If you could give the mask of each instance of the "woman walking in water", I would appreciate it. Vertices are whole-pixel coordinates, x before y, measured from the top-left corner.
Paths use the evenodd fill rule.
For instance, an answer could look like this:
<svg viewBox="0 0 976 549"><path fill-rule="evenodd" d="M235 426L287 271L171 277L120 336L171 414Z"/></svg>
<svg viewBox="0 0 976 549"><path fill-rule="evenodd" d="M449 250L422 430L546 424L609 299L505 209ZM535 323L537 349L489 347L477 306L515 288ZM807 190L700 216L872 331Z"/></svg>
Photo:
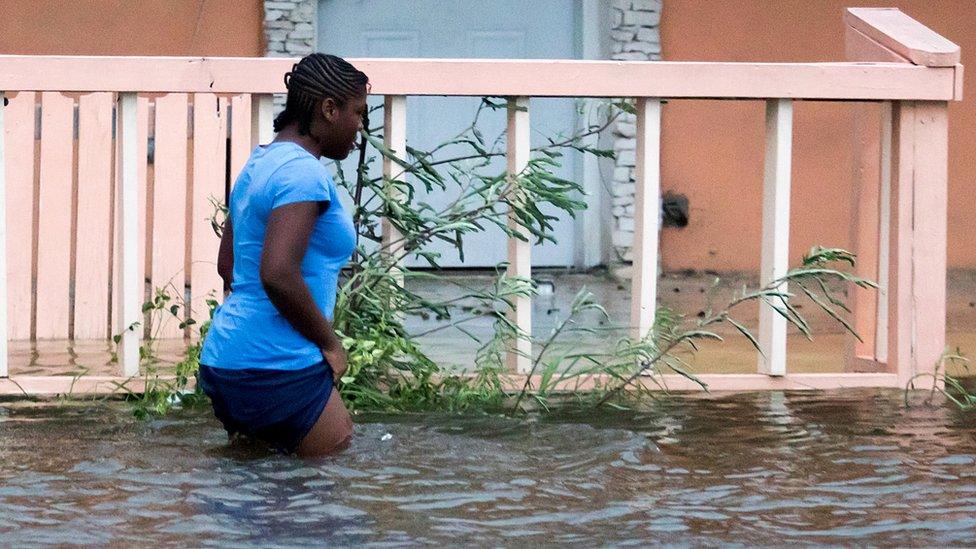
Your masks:
<svg viewBox="0 0 976 549"><path fill-rule="evenodd" d="M267 442L283 452L307 456L321 456L344 448L352 434L352 421L334 385L347 368L345 352L332 327L339 271L348 261L356 244L352 219L339 200L335 184L319 158L342 160L352 151L366 111L367 76L339 57L316 53L301 59L284 78L288 91L286 107L274 121L275 140L269 144L256 147L232 188L218 259L218 271L229 295L216 311L202 351L199 384L212 401L214 412L231 436L240 434Z"/></svg>

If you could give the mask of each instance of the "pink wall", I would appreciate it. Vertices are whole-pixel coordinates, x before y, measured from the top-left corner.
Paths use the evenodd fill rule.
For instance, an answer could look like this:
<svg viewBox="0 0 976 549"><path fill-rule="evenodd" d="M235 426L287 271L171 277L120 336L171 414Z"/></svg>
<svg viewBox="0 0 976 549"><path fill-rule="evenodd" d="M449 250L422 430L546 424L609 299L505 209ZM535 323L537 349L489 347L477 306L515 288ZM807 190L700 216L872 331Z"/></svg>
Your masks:
<svg viewBox="0 0 976 549"><path fill-rule="evenodd" d="M663 111L662 189L688 194L691 210L691 224L683 229L666 229L663 235L662 256L667 269L756 270L759 262L763 158L763 105L759 102L671 101ZM805 0L664 0L661 43L666 61L844 61L844 6L894 6L960 45L964 65L976 51L976 2L943 0L907 1ZM795 261L813 245L848 246L849 240L852 182L852 107L843 104L799 102L795 105L791 238L791 255ZM969 199L976 190L976 163L967 145L976 140L976 78L967 75L964 100L950 105L949 228L949 267L976 267L976 247L970 242L976 230L976 202Z"/></svg>
<svg viewBox="0 0 976 549"><path fill-rule="evenodd" d="M0 54L121 55L263 56L263 3L259 0L170 0L158 1L136 0L0 0Z"/></svg>

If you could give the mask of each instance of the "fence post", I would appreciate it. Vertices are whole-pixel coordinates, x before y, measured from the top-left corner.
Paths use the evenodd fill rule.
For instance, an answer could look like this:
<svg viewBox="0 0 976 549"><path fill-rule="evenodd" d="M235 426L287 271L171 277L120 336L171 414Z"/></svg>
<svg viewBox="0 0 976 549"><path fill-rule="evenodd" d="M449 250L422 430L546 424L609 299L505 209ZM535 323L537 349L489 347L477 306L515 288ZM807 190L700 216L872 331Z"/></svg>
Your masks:
<svg viewBox="0 0 976 549"><path fill-rule="evenodd" d="M788 272L789 253L790 191L793 105L790 99L775 99L766 101L766 134L760 284L764 286L784 276ZM760 303L759 326L759 343L761 351L758 362L758 373L782 377L786 373L786 342L787 328L786 319L773 308L783 309L782 304ZM788 285L784 282L777 286L778 291L785 293Z"/></svg>
<svg viewBox="0 0 976 549"><path fill-rule="evenodd" d="M407 156L406 149L406 96L394 95L387 95L384 99L384 145L401 159L405 160ZM382 245L388 258L396 263L402 261L401 255L404 248L403 236L395 226L385 216L381 221ZM391 182L405 176L405 171L392 159L384 156L382 160L383 173L386 191L390 197L398 197L402 195ZM403 273L397 264L391 267L391 274L398 284L403 286Z"/></svg>
<svg viewBox="0 0 976 549"><path fill-rule="evenodd" d="M141 318L139 303L141 293L141 285L138 279L138 250L137 243L140 236L138 229L138 171L137 94L133 92L119 93L119 124L118 141L120 148L121 169L117 191L117 206L120 210L115 241L118 248L117 256L121 263L119 271L120 277L115 284L119 315L116 319L116 331L120 337L118 359L122 367L122 376L129 377L139 374L139 349L142 330L135 327Z"/></svg>
<svg viewBox="0 0 976 549"><path fill-rule="evenodd" d="M251 148L252 150L259 145L269 143L274 139L273 122L274 112L273 95L269 94L252 94L251 99Z"/></svg>
<svg viewBox="0 0 976 549"><path fill-rule="evenodd" d="M660 196L660 151L661 103L659 99L642 97L636 100L637 120L634 219L635 223L631 309L631 336L636 340L644 339L655 323L658 258Z"/></svg>
<svg viewBox="0 0 976 549"><path fill-rule="evenodd" d="M948 110L947 102L931 101L899 101L893 107L893 166L891 198L888 359L903 385L917 375L934 373L945 347L947 224Z"/></svg>
<svg viewBox="0 0 976 549"><path fill-rule="evenodd" d="M860 333L871 329L874 341L873 357L868 345L850 346L847 370L884 369L897 373L899 381L904 384L917 374L933 373L943 353L945 344L948 135L947 103L943 101L900 101L882 106L880 145L881 163L879 201L878 292L875 318L871 318L872 307L866 306L867 292L853 289L855 329ZM844 13L847 58L851 61L897 63L936 68L954 68L954 100L962 99L962 75L960 47L895 8L847 8ZM872 219L861 219L861 225L869 224ZM863 238L854 242L856 246L864 244ZM858 159L864 165L871 159Z"/></svg>
<svg viewBox="0 0 976 549"><path fill-rule="evenodd" d="M530 138L529 97L518 97L508 100L507 153L507 170L510 178L514 178L528 166L530 152ZM508 264L507 275L511 277L531 278L531 242L508 237ZM507 364L509 371L525 374L530 373L532 344L530 339L517 336L507 355ZM509 319L525 334L531 334L532 326L532 301L530 296L515 296L513 309L509 311ZM508 228L518 230L514 215L510 213L508 219ZM514 200L521 200L520 191L515 191L518 193Z"/></svg>
<svg viewBox="0 0 976 549"><path fill-rule="evenodd" d="M878 252L877 275L878 293L875 299L876 307L874 323L874 359L880 364L888 364L888 335L889 331L888 320L888 297L890 258L891 185L892 177L892 116L893 108L891 102L883 102L882 106L880 148L880 176L878 226Z"/></svg>

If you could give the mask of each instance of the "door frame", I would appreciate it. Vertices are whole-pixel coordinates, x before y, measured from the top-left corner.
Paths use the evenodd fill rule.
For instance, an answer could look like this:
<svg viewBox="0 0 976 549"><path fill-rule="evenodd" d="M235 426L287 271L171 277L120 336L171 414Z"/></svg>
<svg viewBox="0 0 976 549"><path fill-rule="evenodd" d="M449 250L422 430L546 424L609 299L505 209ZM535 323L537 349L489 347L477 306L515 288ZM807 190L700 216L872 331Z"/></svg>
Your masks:
<svg viewBox="0 0 976 549"><path fill-rule="evenodd" d="M606 222L611 219L610 202L607 189L602 183L603 175L599 158L592 155L584 154L582 164L581 174L583 186L586 193L584 198L587 208L575 219L574 258L575 268L588 268L608 264L611 232ZM611 9L610 0L581 0L577 5L577 26L579 50L578 56L582 59L605 59L609 57L609 16ZM577 127L585 121L586 116L592 112L599 100L587 99L584 103L583 116L577 115ZM591 146L599 146L600 135L591 139Z"/></svg>

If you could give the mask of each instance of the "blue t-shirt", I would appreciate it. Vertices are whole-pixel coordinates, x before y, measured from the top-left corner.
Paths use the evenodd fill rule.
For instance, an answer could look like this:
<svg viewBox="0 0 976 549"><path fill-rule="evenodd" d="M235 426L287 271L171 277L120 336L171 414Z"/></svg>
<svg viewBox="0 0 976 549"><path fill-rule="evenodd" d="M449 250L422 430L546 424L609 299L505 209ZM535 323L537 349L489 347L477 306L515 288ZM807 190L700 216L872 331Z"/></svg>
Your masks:
<svg viewBox="0 0 976 549"><path fill-rule="evenodd" d="M224 303L217 308L203 347L201 363L218 368L242 369L253 368L295 370L311 366L323 360L319 348L293 328L268 298L260 279L260 265L267 224L271 211L279 206L299 202L329 202L326 211L317 218L301 268L301 273L316 303L326 318L331 321L335 304L339 272L348 261L355 246L355 234L351 218L340 202L334 182L320 161L297 144L285 141L255 148L236 181L230 197L230 216L233 226L233 276L232 291Z"/></svg>

